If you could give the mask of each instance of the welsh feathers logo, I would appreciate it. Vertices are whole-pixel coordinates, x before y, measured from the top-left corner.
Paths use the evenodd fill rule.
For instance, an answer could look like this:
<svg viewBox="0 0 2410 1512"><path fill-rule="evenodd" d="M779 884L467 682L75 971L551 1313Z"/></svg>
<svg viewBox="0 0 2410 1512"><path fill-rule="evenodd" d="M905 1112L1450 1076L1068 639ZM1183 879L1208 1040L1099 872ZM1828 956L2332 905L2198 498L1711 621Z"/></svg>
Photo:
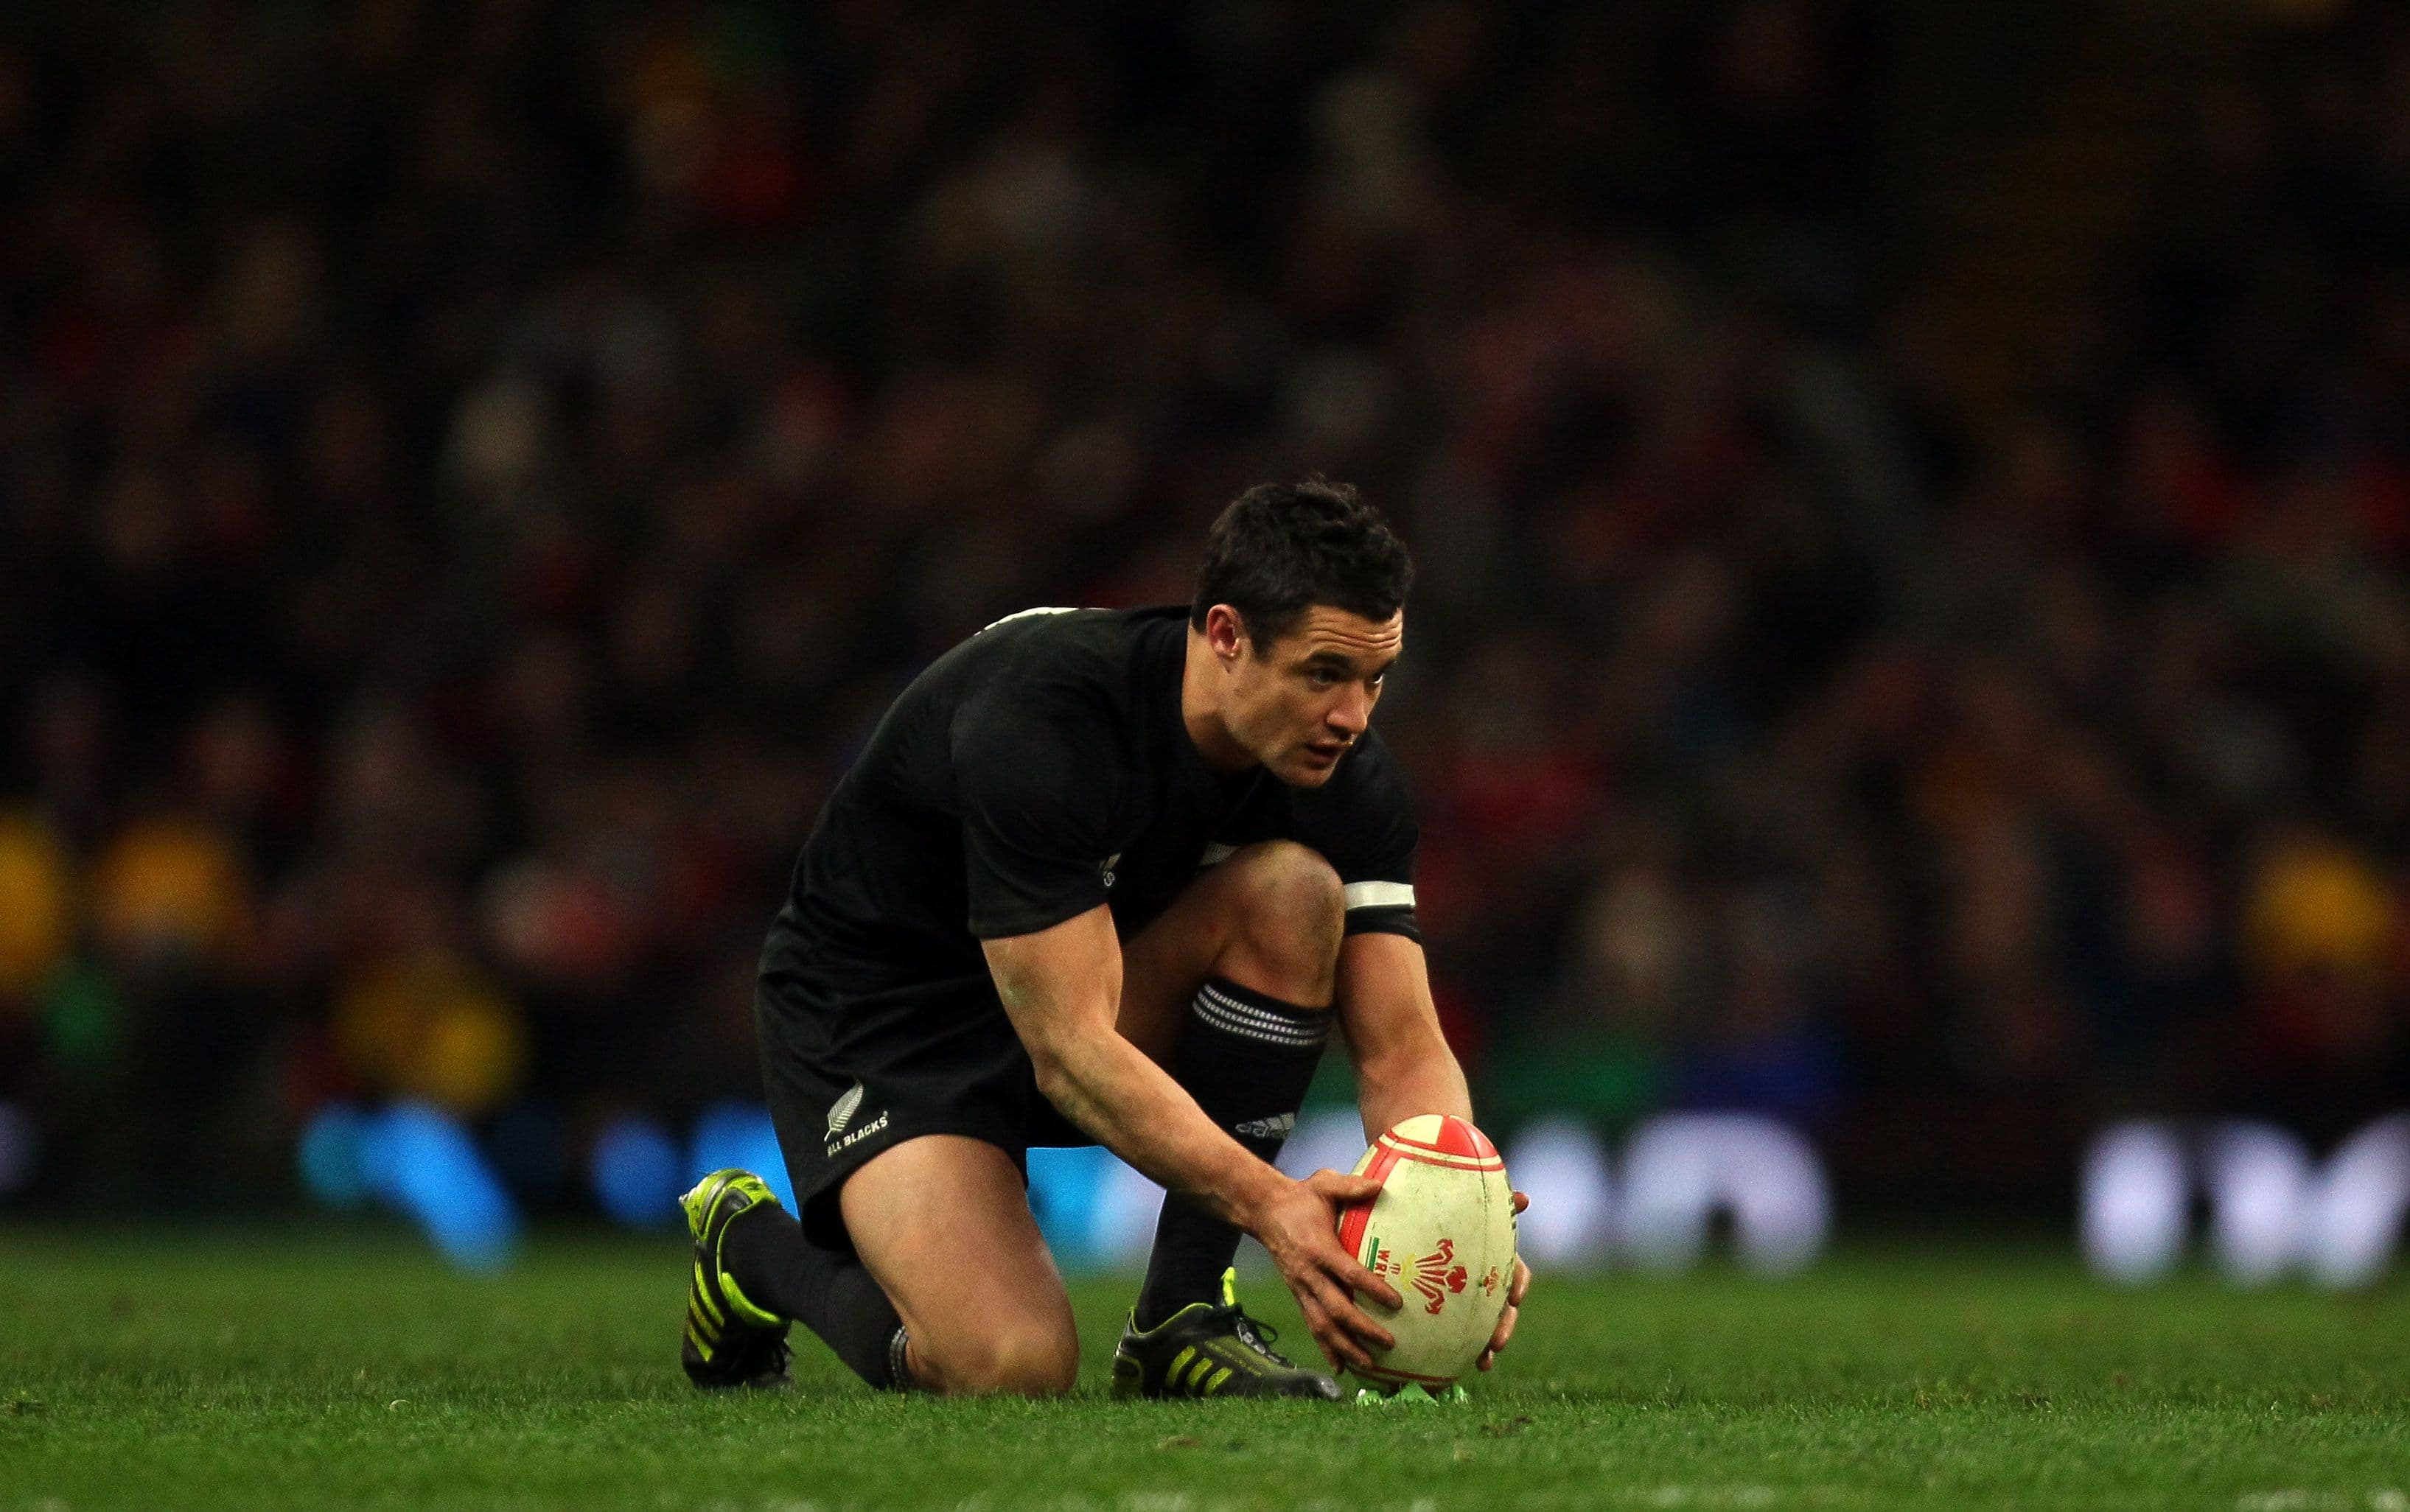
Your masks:
<svg viewBox="0 0 2410 1512"><path fill-rule="evenodd" d="M1443 1238L1438 1252L1414 1259L1407 1277L1409 1284L1428 1300L1426 1312L1436 1316L1441 1310L1448 1294L1463 1292L1470 1276L1465 1266L1454 1263L1455 1253L1452 1238Z"/></svg>
<svg viewBox="0 0 2410 1512"><path fill-rule="evenodd" d="M843 1132L862 1104L864 1095L864 1085L859 1080L832 1105L827 1120L827 1134L833 1137Z"/></svg>
<svg viewBox="0 0 2410 1512"><path fill-rule="evenodd" d="M1441 1312L1448 1295L1463 1293L1471 1280L1468 1267L1456 1262L1453 1238L1442 1238L1438 1251L1402 1263L1393 1258L1391 1250L1381 1246L1376 1237L1369 1247L1372 1258L1367 1265L1375 1274L1403 1280L1427 1300L1426 1312L1433 1316ZM1495 1267L1480 1282L1485 1291L1493 1291L1499 1280Z"/></svg>

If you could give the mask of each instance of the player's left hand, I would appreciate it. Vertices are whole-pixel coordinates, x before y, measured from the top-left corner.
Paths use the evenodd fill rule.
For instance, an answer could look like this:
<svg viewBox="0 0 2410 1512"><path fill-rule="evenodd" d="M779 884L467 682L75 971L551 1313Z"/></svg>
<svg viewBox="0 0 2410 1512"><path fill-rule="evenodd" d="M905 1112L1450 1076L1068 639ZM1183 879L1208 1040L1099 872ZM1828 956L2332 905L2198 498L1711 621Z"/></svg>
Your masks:
<svg viewBox="0 0 2410 1512"><path fill-rule="evenodd" d="M1488 1345L1477 1359L1477 1369L1487 1371L1492 1369L1497 1354L1506 1346L1516 1328L1520 1305L1528 1290L1532 1274L1518 1254L1509 1287L1506 1307ZM1530 1206L1527 1195L1518 1191L1512 1194L1512 1203L1515 1213L1519 1215Z"/></svg>

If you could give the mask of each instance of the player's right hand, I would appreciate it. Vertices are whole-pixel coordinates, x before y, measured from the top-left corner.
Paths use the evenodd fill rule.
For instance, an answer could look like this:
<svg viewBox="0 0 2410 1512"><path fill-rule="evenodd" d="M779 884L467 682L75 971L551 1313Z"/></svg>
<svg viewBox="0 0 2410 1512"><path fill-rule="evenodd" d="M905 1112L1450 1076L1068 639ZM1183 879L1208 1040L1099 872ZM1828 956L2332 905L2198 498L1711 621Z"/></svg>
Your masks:
<svg viewBox="0 0 2410 1512"><path fill-rule="evenodd" d="M1354 1294L1361 1292L1393 1310L1403 1303L1399 1292L1357 1262L1337 1240L1337 1211L1343 1205L1372 1201L1381 1189L1376 1180L1325 1170L1289 1185L1263 1207L1250 1229L1270 1255L1295 1298L1318 1345L1334 1368L1369 1365L1371 1350L1390 1348L1395 1338L1357 1305Z"/></svg>

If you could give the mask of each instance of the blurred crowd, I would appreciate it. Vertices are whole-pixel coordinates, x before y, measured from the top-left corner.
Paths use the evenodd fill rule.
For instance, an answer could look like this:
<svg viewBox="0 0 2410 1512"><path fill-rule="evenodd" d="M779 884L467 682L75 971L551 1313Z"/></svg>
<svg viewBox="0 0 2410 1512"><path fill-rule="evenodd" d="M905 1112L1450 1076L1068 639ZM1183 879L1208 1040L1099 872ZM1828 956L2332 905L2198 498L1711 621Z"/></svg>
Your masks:
<svg viewBox="0 0 2410 1512"><path fill-rule="evenodd" d="M1181 7L370 0L296 8L168 0L0 19L0 1100L30 1112L37 1188L200 1204L288 1189L293 1129L328 1098L421 1097L473 1119L521 1191L559 1196L598 1121L634 1108L670 1118L756 1085L749 982L794 850L871 720L925 660L993 618L1035 603L1183 600L1204 523L1250 483L1318 472L1355 482L1396 517L1421 561L1405 661L1378 718L1413 772L1425 831L1418 892L1446 1016L1496 1125L1566 1109L1609 1131L1662 1107L1762 1109L1816 1132L1850 1194L2023 1196L2071 1179L2074 1142L2107 1112L2268 1112L2320 1138L2410 1097L2410 28L2375 7L2287 23L2212 97L2069 356L2011 400L1969 402L1909 304L1887 168L1896 18L1875 3L1309 7L1244 0Z"/></svg>

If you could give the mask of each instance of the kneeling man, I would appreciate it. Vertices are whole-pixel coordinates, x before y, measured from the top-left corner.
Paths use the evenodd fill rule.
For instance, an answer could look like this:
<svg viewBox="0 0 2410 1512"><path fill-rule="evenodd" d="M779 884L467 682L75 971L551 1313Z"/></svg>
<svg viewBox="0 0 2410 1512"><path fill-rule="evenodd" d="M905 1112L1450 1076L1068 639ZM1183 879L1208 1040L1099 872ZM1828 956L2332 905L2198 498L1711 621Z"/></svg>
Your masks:
<svg viewBox="0 0 2410 1512"><path fill-rule="evenodd" d="M1336 1021L1357 1069L1367 1134L1416 1112L1472 1114L1464 1078L1437 1025L1413 910L1415 821L1396 767L1368 721L1400 648L1412 565L1403 545L1351 488L1319 482L1250 489L1212 526L1191 606L1028 612L994 624L937 660L898 697L818 818L765 949L756 1009L771 1110L801 1211L791 1219L754 1175L717 1171L684 1199L696 1250L682 1361L700 1386L767 1385L786 1378L789 1323L800 1319L875 1388L1060 1393L1074 1382L1078 1346L1067 1296L1025 1199L1027 1148L1099 1142L1168 1188L1148 1273L1113 1362L1115 1394L1341 1396L1331 1376L1291 1364L1237 1303L1228 1272L1242 1231L1268 1249L1330 1364L1359 1364L1390 1339L1355 1299L1399 1300L1336 1242L1336 1205L1372 1195L1372 1183L1327 1170L1295 1182L1272 1168ZM1511 1304L1490 1347L1503 1346L1517 1318Z"/></svg>

